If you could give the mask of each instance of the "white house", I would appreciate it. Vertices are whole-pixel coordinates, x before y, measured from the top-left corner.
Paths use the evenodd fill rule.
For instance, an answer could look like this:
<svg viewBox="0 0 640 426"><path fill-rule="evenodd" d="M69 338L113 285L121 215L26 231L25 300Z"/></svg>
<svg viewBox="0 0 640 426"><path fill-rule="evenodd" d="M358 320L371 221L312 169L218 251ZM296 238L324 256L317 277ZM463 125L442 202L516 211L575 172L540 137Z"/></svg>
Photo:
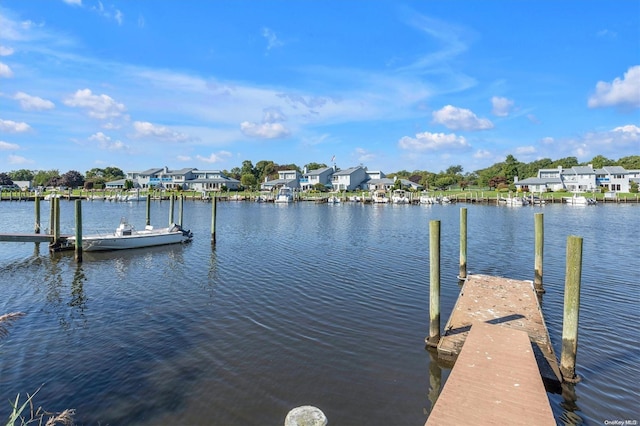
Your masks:
<svg viewBox="0 0 640 426"><path fill-rule="evenodd" d="M280 187L285 186L289 187L293 189L298 189L300 186L301 173L296 170L283 170L278 172L279 177L275 180L270 181L266 179L261 185L261 189L266 190L272 191Z"/></svg>
<svg viewBox="0 0 640 426"><path fill-rule="evenodd" d="M366 171L362 166L358 166L334 172L332 176L332 187L334 191L352 191L362 187L368 178Z"/></svg>
<svg viewBox="0 0 640 426"><path fill-rule="evenodd" d="M587 166L576 166L565 169L561 166L551 169L539 169L537 178L529 178L514 182L515 186L523 191L536 192L567 190L573 192L589 192L603 188L608 191L613 192L630 192L631 181L640 177L640 172L636 171L628 171L619 166L606 166L601 169L594 169L591 164Z"/></svg>
<svg viewBox="0 0 640 426"><path fill-rule="evenodd" d="M299 183L302 190L308 190L313 189L315 185L320 184L326 187L331 187L331 178L334 173L335 169L331 167L326 167L306 172L306 170L302 176Z"/></svg>

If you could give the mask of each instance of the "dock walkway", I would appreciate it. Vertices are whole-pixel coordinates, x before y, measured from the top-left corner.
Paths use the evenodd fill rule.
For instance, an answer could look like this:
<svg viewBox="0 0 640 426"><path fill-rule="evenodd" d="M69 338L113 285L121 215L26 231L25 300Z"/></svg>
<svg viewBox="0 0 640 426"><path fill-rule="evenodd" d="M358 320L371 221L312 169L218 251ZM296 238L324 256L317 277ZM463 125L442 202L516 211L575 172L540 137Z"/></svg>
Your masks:
<svg viewBox="0 0 640 426"><path fill-rule="evenodd" d="M426 422L426 426L453 425L530 425L551 426L556 424L538 368L531 344L526 332L512 328L488 324L481 320L472 324L465 342L452 371Z"/></svg>
<svg viewBox="0 0 640 426"><path fill-rule="evenodd" d="M536 293L532 281L524 281L485 275L469 275L464 283L457 301L437 346L438 356L444 360L454 361L460 353L473 323L482 322L525 332L529 336L541 376L547 389L554 392L559 389L562 378Z"/></svg>

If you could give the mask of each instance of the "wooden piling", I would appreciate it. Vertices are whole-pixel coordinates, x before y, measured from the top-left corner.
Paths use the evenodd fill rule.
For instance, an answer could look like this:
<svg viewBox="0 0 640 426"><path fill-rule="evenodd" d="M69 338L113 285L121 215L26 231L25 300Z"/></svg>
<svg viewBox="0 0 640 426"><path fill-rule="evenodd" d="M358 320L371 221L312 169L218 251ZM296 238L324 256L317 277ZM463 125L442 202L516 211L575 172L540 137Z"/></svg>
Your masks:
<svg viewBox="0 0 640 426"><path fill-rule="evenodd" d="M216 212L217 198L215 192L214 195L212 199L212 209L211 230L211 243L214 244L216 243Z"/></svg>
<svg viewBox="0 0 640 426"><path fill-rule="evenodd" d="M54 231L55 219L55 213L54 215L55 209L55 199L51 197L49 205L50 206L49 217L49 234L53 235Z"/></svg>
<svg viewBox="0 0 640 426"><path fill-rule="evenodd" d="M55 197L51 200L54 206L54 217L53 236L54 234L53 242L54 246L59 245L60 241L60 198Z"/></svg>
<svg viewBox="0 0 640 426"><path fill-rule="evenodd" d="M534 269L534 287L537 293L544 293L543 282L543 257L544 235L543 213L536 213L534 217L535 238L534 249L535 254Z"/></svg>
<svg viewBox="0 0 640 426"><path fill-rule="evenodd" d="M569 236L567 241L565 287L562 341L561 363L560 368L564 381L571 382L576 382L580 380L575 374L575 369L578 338L578 327L580 295L582 257L582 238L575 236Z"/></svg>
<svg viewBox="0 0 640 426"><path fill-rule="evenodd" d="M150 193L147 193L146 202L146 224L147 226L151 225L150 216L151 197Z"/></svg>
<svg viewBox="0 0 640 426"><path fill-rule="evenodd" d="M41 212L40 197L36 195L34 199L35 207L35 222L34 233L39 234L41 230L40 228L41 220L40 221Z"/></svg>
<svg viewBox="0 0 640 426"><path fill-rule="evenodd" d="M429 331L429 336L426 342L428 346L436 347L440 339L440 221L436 220L431 220L429 224L430 232L430 305L429 314L430 318Z"/></svg>
<svg viewBox="0 0 640 426"><path fill-rule="evenodd" d="M75 260L78 262L82 262L82 213L81 200L77 199L79 200L75 200Z"/></svg>
<svg viewBox="0 0 640 426"><path fill-rule="evenodd" d="M467 208L461 208L460 211L460 266L458 279L462 280L466 279L467 275Z"/></svg>
<svg viewBox="0 0 640 426"><path fill-rule="evenodd" d="M174 198L174 194L171 194L170 196L169 219L169 226L171 226L174 222L174 202L175 204Z"/></svg>
<svg viewBox="0 0 640 426"><path fill-rule="evenodd" d="M178 217L178 225L182 226L183 222L183 206L184 196L182 195L181 194L179 198Z"/></svg>

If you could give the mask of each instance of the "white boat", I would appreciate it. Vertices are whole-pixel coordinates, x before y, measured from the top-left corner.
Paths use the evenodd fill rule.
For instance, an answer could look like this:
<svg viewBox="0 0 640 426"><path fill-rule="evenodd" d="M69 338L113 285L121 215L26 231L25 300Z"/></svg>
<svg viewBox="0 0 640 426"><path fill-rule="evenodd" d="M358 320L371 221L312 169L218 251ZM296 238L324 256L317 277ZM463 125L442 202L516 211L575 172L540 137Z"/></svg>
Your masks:
<svg viewBox="0 0 640 426"><path fill-rule="evenodd" d="M406 196L406 191L401 189L397 189L393 191L391 201L395 204L407 204L409 203L409 199L407 195Z"/></svg>
<svg viewBox="0 0 640 426"><path fill-rule="evenodd" d="M290 187L282 186L278 191L278 193L275 199L275 203L289 203L293 201L293 193Z"/></svg>
<svg viewBox="0 0 640 426"><path fill-rule="evenodd" d="M328 196L327 203L332 204L337 204L341 202L340 198L339 197L335 195Z"/></svg>
<svg viewBox="0 0 640 426"><path fill-rule="evenodd" d="M372 195L372 201L375 203L387 203L389 202L389 198L388 198L385 190L376 190Z"/></svg>
<svg viewBox="0 0 640 426"><path fill-rule="evenodd" d="M528 205L528 201L523 197L515 197L509 196L508 198L500 197L499 202L508 206L523 206Z"/></svg>
<svg viewBox="0 0 640 426"><path fill-rule="evenodd" d="M436 197L432 196L428 191L423 191L420 196L419 201L420 204L435 204L438 202Z"/></svg>
<svg viewBox="0 0 640 426"><path fill-rule="evenodd" d="M144 230L137 230L124 219L122 219L120 224L114 233L89 235L82 237L82 251L101 251L130 249L163 245L183 243L191 240L193 236L192 232L185 230L178 225L174 224L165 228L155 228L151 226L146 226ZM75 242L75 237L71 237L67 240L71 242Z"/></svg>
<svg viewBox="0 0 640 426"><path fill-rule="evenodd" d="M574 195L570 197L563 197L563 202L573 205L593 205L598 204L596 200L592 198L588 198L584 196L580 196L576 194L572 194Z"/></svg>

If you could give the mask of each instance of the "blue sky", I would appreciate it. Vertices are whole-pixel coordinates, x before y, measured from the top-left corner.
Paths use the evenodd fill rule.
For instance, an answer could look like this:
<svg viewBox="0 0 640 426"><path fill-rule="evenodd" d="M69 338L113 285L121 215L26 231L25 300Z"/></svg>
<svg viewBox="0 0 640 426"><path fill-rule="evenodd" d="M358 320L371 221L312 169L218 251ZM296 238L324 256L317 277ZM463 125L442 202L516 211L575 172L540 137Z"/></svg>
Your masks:
<svg viewBox="0 0 640 426"><path fill-rule="evenodd" d="M640 154L640 2L618 0L544 1L314 1L308 0L188 1L1 0L0 5L0 173L19 169L77 171L113 166L129 171L160 167L229 170L247 161L271 160L279 164L334 163L341 168L359 165L389 173L401 170L441 171L459 164L468 173L502 161L509 153L522 162L573 156L584 162L599 154L613 159Z"/></svg>

